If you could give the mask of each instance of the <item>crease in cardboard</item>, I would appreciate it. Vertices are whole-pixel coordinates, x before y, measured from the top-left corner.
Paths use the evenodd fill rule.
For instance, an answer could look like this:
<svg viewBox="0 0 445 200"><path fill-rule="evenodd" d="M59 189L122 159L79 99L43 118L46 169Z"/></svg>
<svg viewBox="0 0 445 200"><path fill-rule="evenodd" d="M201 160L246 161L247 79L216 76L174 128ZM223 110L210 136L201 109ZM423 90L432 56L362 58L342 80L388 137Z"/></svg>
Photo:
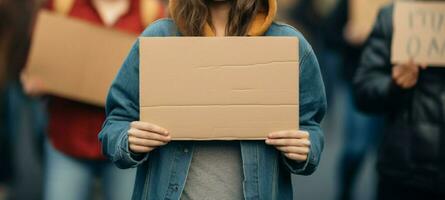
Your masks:
<svg viewBox="0 0 445 200"><path fill-rule="evenodd" d="M257 90L258 89L252 88L235 88L231 89L231 91L238 92L245 92Z"/></svg>
<svg viewBox="0 0 445 200"><path fill-rule="evenodd" d="M199 66L200 65L196 66L196 68L201 69L217 69L215 70L226 68L241 68L258 67L265 66L269 67L269 65L284 63L293 63L298 64L298 61L296 60L290 60L288 61L273 61L260 63L244 64L232 65L228 64L220 65Z"/></svg>

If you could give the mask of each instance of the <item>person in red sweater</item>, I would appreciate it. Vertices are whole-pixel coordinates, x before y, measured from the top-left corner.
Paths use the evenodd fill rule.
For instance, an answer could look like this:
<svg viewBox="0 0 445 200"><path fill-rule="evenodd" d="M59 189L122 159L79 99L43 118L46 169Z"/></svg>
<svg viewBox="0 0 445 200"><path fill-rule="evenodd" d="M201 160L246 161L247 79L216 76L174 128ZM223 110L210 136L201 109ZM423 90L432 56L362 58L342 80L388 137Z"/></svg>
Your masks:
<svg viewBox="0 0 445 200"><path fill-rule="evenodd" d="M99 141L97 137L105 118L104 108L78 102L60 97L51 96L48 107L49 115L49 135L46 150L45 184L44 199L51 200L84 200L91 196L93 181L96 177L100 178L105 192L103 198L121 200L130 198L133 187L135 174L135 170L120 170L115 167L102 155ZM158 0L47 0L46 9L75 18L87 21L96 24L138 34L143 31L146 25L164 15L163 6ZM23 75L22 81L25 92L32 96L43 95L41 84L38 80L30 80Z"/></svg>

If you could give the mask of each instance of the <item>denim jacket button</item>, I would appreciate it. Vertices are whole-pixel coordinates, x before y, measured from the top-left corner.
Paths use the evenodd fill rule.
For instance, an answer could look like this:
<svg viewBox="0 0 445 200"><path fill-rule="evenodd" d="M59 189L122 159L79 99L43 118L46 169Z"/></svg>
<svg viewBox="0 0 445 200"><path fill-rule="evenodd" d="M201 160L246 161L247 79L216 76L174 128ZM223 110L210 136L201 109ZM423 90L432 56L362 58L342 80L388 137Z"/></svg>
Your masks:
<svg viewBox="0 0 445 200"><path fill-rule="evenodd" d="M185 148L184 151L186 153L190 152L189 151L188 148Z"/></svg>

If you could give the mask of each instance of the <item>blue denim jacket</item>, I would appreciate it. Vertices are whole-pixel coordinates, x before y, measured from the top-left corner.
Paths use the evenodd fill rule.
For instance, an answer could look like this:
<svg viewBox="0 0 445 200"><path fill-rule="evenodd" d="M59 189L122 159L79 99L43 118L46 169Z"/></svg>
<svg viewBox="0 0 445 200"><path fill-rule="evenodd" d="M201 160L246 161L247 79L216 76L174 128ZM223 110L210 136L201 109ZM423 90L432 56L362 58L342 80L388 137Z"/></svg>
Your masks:
<svg viewBox="0 0 445 200"><path fill-rule="evenodd" d="M103 153L120 168L138 167L133 199L154 200L166 199L179 200L184 187L188 171L192 158L194 142L180 141L174 141L149 153L142 156L137 156L129 152L127 130L128 132L130 122L139 120L139 42L136 41L112 85L109 91L106 106L107 117L99 137L102 143ZM264 141L240 141L244 177L243 184L243 192L246 200L263 199L276 199L280 200L293 199L293 191L291 181L291 173L305 175L309 175L315 171L319 162L324 143L324 138L320 125L326 110L326 104L325 91L316 57L311 47L299 31L285 24L273 23L264 36L294 36L299 39L300 67L300 129L310 132L311 147L307 161L303 163L298 163L288 159L273 147L266 145ZM143 37L180 36L176 26L171 19L162 19L152 24L142 33Z"/></svg>

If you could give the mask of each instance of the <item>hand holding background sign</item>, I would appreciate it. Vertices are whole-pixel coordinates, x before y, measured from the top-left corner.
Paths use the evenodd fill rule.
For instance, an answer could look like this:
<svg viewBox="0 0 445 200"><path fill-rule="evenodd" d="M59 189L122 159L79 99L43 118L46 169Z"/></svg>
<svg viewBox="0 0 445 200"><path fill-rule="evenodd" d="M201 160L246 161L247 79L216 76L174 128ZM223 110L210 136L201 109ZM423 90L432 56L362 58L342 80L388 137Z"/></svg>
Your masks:
<svg viewBox="0 0 445 200"><path fill-rule="evenodd" d="M402 88L407 89L411 88L416 85L418 79L419 71L422 69L426 69L427 65L425 64L421 64L421 65L414 63L415 62L411 60L405 63L397 64L392 68L392 77L395 83Z"/></svg>
<svg viewBox="0 0 445 200"><path fill-rule="evenodd" d="M395 5L394 16L393 20L394 28L392 47L392 63L397 64L407 63L411 60L419 66L420 63L424 63L430 66L445 67L445 2L397 2Z"/></svg>

